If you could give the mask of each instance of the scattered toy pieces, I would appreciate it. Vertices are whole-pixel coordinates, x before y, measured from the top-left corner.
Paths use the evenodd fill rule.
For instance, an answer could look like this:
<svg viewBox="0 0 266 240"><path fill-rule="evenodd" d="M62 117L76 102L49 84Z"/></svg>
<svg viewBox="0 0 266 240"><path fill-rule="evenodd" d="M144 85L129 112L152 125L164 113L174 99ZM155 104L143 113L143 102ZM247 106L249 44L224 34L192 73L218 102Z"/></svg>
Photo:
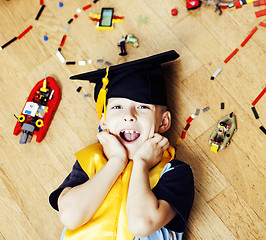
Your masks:
<svg viewBox="0 0 266 240"><path fill-rule="evenodd" d="M259 22L259 26L266 27L266 23L261 22L260 24Z"/></svg>
<svg viewBox="0 0 266 240"><path fill-rule="evenodd" d="M231 60L234 55L236 55L236 54L239 50L237 47L224 61L224 63L227 63Z"/></svg>
<svg viewBox="0 0 266 240"><path fill-rule="evenodd" d="M57 51L56 55L63 64L65 62L65 58L63 56L60 51Z"/></svg>
<svg viewBox="0 0 266 240"><path fill-rule="evenodd" d="M67 60L66 65L75 65L77 63L74 61L68 61Z"/></svg>
<svg viewBox="0 0 266 240"><path fill-rule="evenodd" d="M76 90L78 92L80 92L82 88L80 85Z"/></svg>
<svg viewBox="0 0 266 240"><path fill-rule="evenodd" d="M15 37L13 38L9 41L8 42L1 46L1 51L3 49L18 39L19 38Z"/></svg>
<svg viewBox="0 0 266 240"><path fill-rule="evenodd" d="M64 35L62 38L60 45L60 47L64 47L63 46L67 37L67 35Z"/></svg>
<svg viewBox="0 0 266 240"><path fill-rule="evenodd" d="M59 4L58 4L61 9L63 7L63 3L59 1Z"/></svg>
<svg viewBox="0 0 266 240"><path fill-rule="evenodd" d="M200 112L200 109L196 109L195 116L198 116Z"/></svg>
<svg viewBox="0 0 266 240"><path fill-rule="evenodd" d="M190 124L194 118L196 116L193 114L186 120L187 124Z"/></svg>
<svg viewBox="0 0 266 240"><path fill-rule="evenodd" d="M92 5L90 4L88 5L87 5L82 8L84 11L92 7Z"/></svg>
<svg viewBox="0 0 266 240"><path fill-rule="evenodd" d="M211 109L210 108L208 105L207 107L203 108L203 112L205 112Z"/></svg>
<svg viewBox="0 0 266 240"><path fill-rule="evenodd" d="M261 126L259 127L264 134L266 134L266 128L265 130L264 126Z"/></svg>
<svg viewBox="0 0 266 240"><path fill-rule="evenodd" d="M173 16L177 16L178 12L179 11L175 8L171 9L171 15Z"/></svg>
<svg viewBox="0 0 266 240"><path fill-rule="evenodd" d="M211 80L214 80L217 76L223 69L222 67L219 67L211 77Z"/></svg>
<svg viewBox="0 0 266 240"><path fill-rule="evenodd" d="M224 109L225 103L223 101L221 104L221 109Z"/></svg>
<svg viewBox="0 0 266 240"><path fill-rule="evenodd" d="M260 99L265 93L266 91L266 86L262 91L252 103L253 106L255 106Z"/></svg>
<svg viewBox="0 0 266 240"><path fill-rule="evenodd" d="M33 28L31 24L27 29L22 32L17 38L20 39L24 36Z"/></svg>
<svg viewBox="0 0 266 240"><path fill-rule="evenodd" d="M45 7L45 5L42 5L35 19L36 20L38 20L42 13Z"/></svg>
<svg viewBox="0 0 266 240"><path fill-rule="evenodd" d="M259 116L256 110L255 106L254 106L251 108L256 119L259 119Z"/></svg>
<svg viewBox="0 0 266 240"><path fill-rule="evenodd" d="M266 9L265 9L255 12L256 17L258 18L266 15Z"/></svg>
<svg viewBox="0 0 266 240"><path fill-rule="evenodd" d="M243 47L244 47L249 40L255 33L258 29L257 27L254 27L250 33L243 42L242 42L240 46Z"/></svg>
<svg viewBox="0 0 266 240"><path fill-rule="evenodd" d="M45 34L43 37L44 41L48 41L48 38Z"/></svg>
<svg viewBox="0 0 266 240"><path fill-rule="evenodd" d="M192 122L195 117L195 116L193 113L186 121L187 124L186 125L182 131L180 138L179 137L176 143L178 146L180 145L183 139L185 139L186 133L190 127L190 123ZM197 108L196 112L199 112Z"/></svg>

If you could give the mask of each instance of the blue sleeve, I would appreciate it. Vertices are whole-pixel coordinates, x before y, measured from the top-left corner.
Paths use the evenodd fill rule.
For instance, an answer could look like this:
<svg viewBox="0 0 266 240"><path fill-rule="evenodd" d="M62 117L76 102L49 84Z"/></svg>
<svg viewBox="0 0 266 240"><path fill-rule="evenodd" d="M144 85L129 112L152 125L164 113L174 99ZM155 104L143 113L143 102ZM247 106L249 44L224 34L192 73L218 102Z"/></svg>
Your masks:
<svg viewBox="0 0 266 240"><path fill-rule="evenodd" d="M191 210L194 198L194 183L193 174L190 166L182 162L177 160L173 160L168 164L167 168L161 177L157 185L154 187L153 192L158 200L164 200L170 204L177 212L176 216L164 227L169 228L167 229L177 232L184 232L186 228L187 223L190 211Z"/></svg>
<svg viewBox="0 0 266 240"><path fill-rule="evenodd" d="M70 187L72 188L78 185L80 185L84 183L89 180L89 177L88 176L83 170L78 162L79 161L76 161L71 172L66 178L62 184L54 191L50 194L49 199L50 204L54 209L58 211L58 199L61 193L66 187Z"/></svg>

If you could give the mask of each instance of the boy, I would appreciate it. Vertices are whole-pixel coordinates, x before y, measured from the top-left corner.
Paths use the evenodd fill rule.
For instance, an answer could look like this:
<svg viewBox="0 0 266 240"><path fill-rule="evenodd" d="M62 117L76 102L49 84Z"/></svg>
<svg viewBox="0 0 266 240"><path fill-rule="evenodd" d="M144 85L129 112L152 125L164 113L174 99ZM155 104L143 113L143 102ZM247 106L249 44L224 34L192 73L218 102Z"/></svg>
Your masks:
<svg viewBox="0 0 266 240"><path fill-rule="evenodd" d="M61 221L68 228L61 239L134 240L140 239L151 240L168 240L177 239L177 233L185 230L187 221L194 197L194 187L192 171L187 164L174 159L175 151L169 144L168 139L160 135L170 128L171 116L166 107L166 92L160 64L179 58L178 54L173 50L146 58L70 77L73 79L87 80L96 83L94 96L102 130L98 135L99 143L87 147L76 154L77 160L72 171L60 187L50 195L50 203L59 213Z"/></svg>

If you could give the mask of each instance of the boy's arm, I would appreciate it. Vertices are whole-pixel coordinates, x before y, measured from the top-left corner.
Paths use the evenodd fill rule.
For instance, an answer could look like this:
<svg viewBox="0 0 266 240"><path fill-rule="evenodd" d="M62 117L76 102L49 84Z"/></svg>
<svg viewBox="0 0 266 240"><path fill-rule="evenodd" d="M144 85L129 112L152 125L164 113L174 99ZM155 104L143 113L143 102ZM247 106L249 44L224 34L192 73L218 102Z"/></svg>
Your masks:
<svg viewBox="0 0 266 240"><path fill-rule="evenodd" d="M156 133L155 136L145 142L135 155L133 161L133 168L130 181L127 204L127 210L129 229L133 235L141 238L149 235L164 226L174 218L177 212L164 200L158 200L151 190L149 180L149 170L159 162L162 158L163 151L168 148L169 144L167 139Z"/></svg>
<svg viewBox="0 0 266 240"><path fill-rule="evenodd" d="M74 229L84 224L90 220L98 209L109 191L113 185L117 178L121 173L127 164L127 156L125 150L116 137L106 132L101 132L98 136L98 138L102 145L103 145L104 151L109 160L105 166L96 174L86 182L80 185L73 188L65 188L60 195L58 201L59 213L61 222L69 229Z"/></svg>

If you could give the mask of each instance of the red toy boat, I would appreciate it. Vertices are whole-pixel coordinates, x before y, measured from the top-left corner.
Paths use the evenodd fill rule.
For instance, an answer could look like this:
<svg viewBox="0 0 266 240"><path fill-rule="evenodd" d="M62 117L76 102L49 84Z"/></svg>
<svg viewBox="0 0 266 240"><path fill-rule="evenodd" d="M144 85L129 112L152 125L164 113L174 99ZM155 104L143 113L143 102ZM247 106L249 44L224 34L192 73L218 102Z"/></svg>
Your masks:
<svg viewBox="0 0 266 240"><path fill-rule="evenodd" d="M20 139L20 144L24 144L31 141L33 135L36 135L36 141L41 142L45 136L48 129L55 113L58 107L61 97L60 89L56 82L54 78L50 77L46 77L46 78L40 81L35 85L30 94L24 106L20 116L16 119L18 120L14 129L13 135L17 135L22 132Z"/></svg>

